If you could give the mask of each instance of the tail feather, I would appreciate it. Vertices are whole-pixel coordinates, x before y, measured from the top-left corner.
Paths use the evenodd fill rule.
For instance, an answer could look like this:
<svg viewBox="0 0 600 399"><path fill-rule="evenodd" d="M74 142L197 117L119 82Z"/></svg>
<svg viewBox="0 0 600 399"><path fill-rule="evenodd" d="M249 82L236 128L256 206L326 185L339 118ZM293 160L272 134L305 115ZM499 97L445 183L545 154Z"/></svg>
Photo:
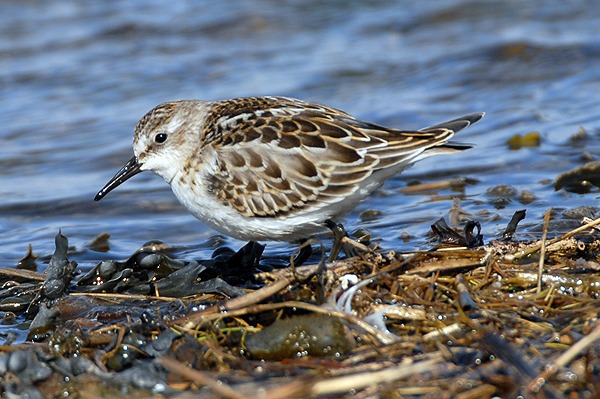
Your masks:
<svg viewBox="0 0 600 399"><path fill-rule="evenodd" d="M424 128L419 130L424 131L439 129L447 129L452 131L457 132L480 120L486 113L480 112L478 113L474 113L458 118L445 122Z"/></svg>

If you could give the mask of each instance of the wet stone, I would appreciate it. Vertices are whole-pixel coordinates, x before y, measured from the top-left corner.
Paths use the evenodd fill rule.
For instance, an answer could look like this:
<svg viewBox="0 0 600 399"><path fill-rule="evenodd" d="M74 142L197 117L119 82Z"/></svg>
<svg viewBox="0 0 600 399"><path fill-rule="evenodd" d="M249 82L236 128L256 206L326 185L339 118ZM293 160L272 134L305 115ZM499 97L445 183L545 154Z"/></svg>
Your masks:
<svg viewBox="0 0 600 399"><path fill-rule="evenodd" d="M341 320L337 317L320 314L315 314L304 316L298 316L276 321L271 325L256 333L248 336L245 341L246 347L251 356L256 359L281 359L289 357L302 357L307 355L320 356L332 356L349 351L354 347L354 341Z"/></svg>
<svg viewBox="0 0 600 399"><path fill-rule="evenodd" d="M519 195L518 198L518 202L524 205L528 205L532 203L538 199L533 192L527 190L523 190Z"/></svg>
<svg viewBox="0 0 600 399"><path fill-rule="evenodd" d="M103 371L90 359L84 356L70 357L72 358L64 357L55 357L47 360L49 365L54 371L60 374L71 378L88 373L104 377L108 377L109 373Z"/></svg>
<svg viewBox="0 0 600 399"><path fill-rule="evenodd" d="M150 341L140 348L149 356L152 357L158 357L165 353L170 349L172 344L174 340L180 338L182 335L170 329L168 329L159 334L155 339Z"/></svg>
<svg viewBox="0 0 600 399"><path fill-rule="evenodd" d="M74 376L77 376L86 373L93 373L99 375L104 375L105 373L100 370L98 366L85 356L79 356L71 359L71 370Z"/></svg>
<svg viewBox="0 0 600 399"><path fill-rule="evenodd" d="M581 220L583 217L587 217L591 219L596 219L600 213L600 207L594 206L583 206L572 209L565 210L562 214L564 218Z"/></svg>
<svg viewBox="0 0 600 399"><path fill-rule="evenodd" d="M486 190L486 194L492 197L499 198L506 198L504 199L512 198L518 195L518 191L513 187L509 185L499 185Z"/></svg>
<svg viewBox="0 0 600 399"><path fill-rule="evenodd" d="M106 364L107 368L113 371L121 371L130 367L134 364L134 361L143 355L137 351L133 347L123 343L120 347L115 350L110 352L110 357L106 360Z"/></svg>
<svg viewBox="0 0 600 399"><path fill-rule="evenodd" d="M122 385L126 387L133 387L139 389L147 389L157 393L169 392L166 373L156 364L147 362L128 369L114 375L110 382Z"/></svg>
<svg viewBox="0 0 600 399"><path fill-rule="evenodd" d="M52 373L52 371L48 365L39 361L34 351L29 349L19 350L11 352L7 352L0 354L0 374L4 375L5 373L10 372L14 374L24 383L31 383L44 380L50 377Z"/></svg>

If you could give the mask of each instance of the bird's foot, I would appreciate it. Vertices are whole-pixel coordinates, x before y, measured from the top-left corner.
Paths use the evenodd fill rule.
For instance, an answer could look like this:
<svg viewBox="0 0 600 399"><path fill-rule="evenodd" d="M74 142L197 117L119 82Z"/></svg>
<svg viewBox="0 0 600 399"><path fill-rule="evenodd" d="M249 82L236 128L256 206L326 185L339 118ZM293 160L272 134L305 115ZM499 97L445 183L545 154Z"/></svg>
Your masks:
<svg viewBox="0 0 600 399"><path fill-rule="evenodd" d="M339 252L343 250L347 257L353 257L358 255L358 250L354 247L348 244L345 239L348 235L345 229L342 224L336 223L329 219L327 219L324 223L332 232L334 236L334 240L332 248L327 262L332 262L338 258Z"/></svg>

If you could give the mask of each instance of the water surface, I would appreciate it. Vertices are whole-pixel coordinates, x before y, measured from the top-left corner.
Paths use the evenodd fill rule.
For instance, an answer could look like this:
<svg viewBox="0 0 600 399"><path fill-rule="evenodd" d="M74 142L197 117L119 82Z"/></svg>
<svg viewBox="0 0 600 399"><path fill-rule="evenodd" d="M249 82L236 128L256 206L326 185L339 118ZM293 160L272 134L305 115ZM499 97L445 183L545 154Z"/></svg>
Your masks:
<svg viewBox="0 0 600 399"><path fill-rule="evenodd" d="M558 175L598 157L600 145L600 27L600 5L595 2L447 1L299 1L163 2L155 1L105 2L4 1L0 15L0 118L2 145L0 149L0 266L13 268L31 243L36 254L43 256L53 252L53 237L60 228L77 251L72 256L85 268L103 259L124 259L149 239L158 239L177 246L180 258L208 258L219 242L236 248L243 243L225 238L221 239L186 212L160 178L148 172L135 177L98 203L92 197L131 156L132 131L139 118L160 102L188 98L212 100L251 95L285 95L337 107L363 119L398 128L418 128L477 111L486 111L486 118L458 135L457 140L474 144L475 148L457 155L429 158L389 182L346 217L347 230L366 229L383 248L406 250L428 247L429 225L450 211L453 196L460 196L465 217L481 221L486 239L497 237L516 210L527 209L527 219L522 223L521 238L534 237L545 210L552 205L559 215L566 209L597 205L597 192L578 194L554 190L553 182ZM407 183L441 181L464 176L477 181L459 192L448 190L415 195L398 193ZM511 150L506 143L510 137L539 131L541 145ZM85 245L101 232L111 233L109 253L87 251ZM515 188L515 196L499 199L489 191L502 183ZM290 253L291 245L269 242L269 253ZM525 191L536 199L527 203L518 197Z"/></svg>

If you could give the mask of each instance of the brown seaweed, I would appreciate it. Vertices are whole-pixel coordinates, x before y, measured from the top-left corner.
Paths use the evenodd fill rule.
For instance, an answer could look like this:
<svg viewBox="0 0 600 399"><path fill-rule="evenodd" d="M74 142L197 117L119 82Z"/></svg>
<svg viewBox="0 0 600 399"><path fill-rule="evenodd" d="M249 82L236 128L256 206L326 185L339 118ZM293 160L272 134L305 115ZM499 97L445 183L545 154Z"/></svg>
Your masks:
<svg viewBox="0 0 600 399"><path fill-rule="evenodd" d="M4 393L34 397L56 396L56 392L108 397L129 394L174 397L184 392L195 397L325 397L329 398L372 397L521 397L538 398L597 396L600 377L600 325L597 302L600 295L600 232L594 229L600 218L554 238L550 223L543 224L541 241L492 240L472 250L453 245L409 253L374 251L344 236L344 240L359 249L358 257L257 273L257 247L250 244L238 253L224 249L207 261L181 261L170 257L165 245L146 246L124 262L105 261L77 284L56 290L59 298L39 300L42 331L34 337L42 342L35 344L10 337L0 351L0 383ZM1 273L9 284L2 295L6 303L31 302L48 278L25 270L7 270ZM234 274L246 267L254 271L251 287L228 294L221 290L195 291L204 282L217 277L221 267ZM70 270L62 242L54 264ZM122 284L124 276L136 276L137 284ZM90 292L96 281L108 291ZM178 274L191 276L181 281ZM319 298L321 290L326 296L325 301Z"/></svg>

